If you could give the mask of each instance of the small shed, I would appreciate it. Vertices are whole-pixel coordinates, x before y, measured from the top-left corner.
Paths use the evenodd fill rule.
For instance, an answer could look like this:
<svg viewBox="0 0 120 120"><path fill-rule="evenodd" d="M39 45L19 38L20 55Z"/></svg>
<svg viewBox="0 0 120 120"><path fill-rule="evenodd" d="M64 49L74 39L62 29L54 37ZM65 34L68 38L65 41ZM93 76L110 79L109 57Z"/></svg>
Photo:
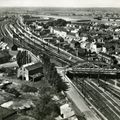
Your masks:
<svg viewBox="0 0 120 120"><path fill-rule="evenodd" d="M69 120L73 120L72 119L73 118L71 117L76 116L75 113L69 105L70 104L65 103L67 104L65 104L61 106L60 105L61 115L63 119L65 119L69 118ZM77 118L75 119L77 120ZM71 118L71 119L70 119L70 118Z"/></svg>

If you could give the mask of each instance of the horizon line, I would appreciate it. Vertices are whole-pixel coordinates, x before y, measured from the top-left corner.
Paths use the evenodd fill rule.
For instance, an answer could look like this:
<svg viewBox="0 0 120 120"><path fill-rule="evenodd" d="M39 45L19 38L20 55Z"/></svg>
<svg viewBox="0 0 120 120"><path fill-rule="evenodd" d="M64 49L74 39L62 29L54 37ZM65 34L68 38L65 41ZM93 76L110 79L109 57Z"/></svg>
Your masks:
<svg viewBox="0 0 120 120"><path fill-rule="evenodd" d="M21 8L19 7L24 8L24 7L29 8L120 8L120 7L116 7L108 6L101 6L95 7L97 6L93 7L95 6L89 6L91 7L88 6L84 7L86 6L77 7L69 6L71 7L66 6L68 7L56 6L49 6L51 7L47 6L0 6L0 8Z"/></svg>

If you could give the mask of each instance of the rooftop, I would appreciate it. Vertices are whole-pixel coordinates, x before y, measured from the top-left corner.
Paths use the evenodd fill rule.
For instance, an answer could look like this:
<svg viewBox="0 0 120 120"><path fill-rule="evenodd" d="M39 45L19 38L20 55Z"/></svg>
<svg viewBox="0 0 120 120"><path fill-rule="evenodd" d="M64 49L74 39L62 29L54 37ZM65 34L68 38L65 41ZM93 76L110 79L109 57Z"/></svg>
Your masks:
<svg viewBox="0 0 120 120"><path fill-rule="evenodd" d="M0 118L4 119L5 118L9 117L16 113L16 111L7 109L2 107L0 107Z"/></svg>
<svg viewBox="0 0 120 120"><path fill-rule="evenodd" d="M19 110L17 109L21 110L25 109L30 108L35 105L33 103L31 100L21 100L17 99L13 101L9 101L7 102L2 104L1 106L6 109L7 108L17 110ZM10 113L12 114L15 112ZM1 115L1 111L0 113ZM11 111L11 110L10 109L10 111ZM6 112L7 114L7 111ZM8 112L9 112L9 111L8 110Z"/></svg>
<svg viewBox="0 0 120 120"><path fill-rule="evenodd" d="M33 62L25 64L21 67L25 68L34 64Z"/></svg>
<svg viewBox="0 0 120 120"><path fill-rule="evenodd" d="M108 54L102 52L98 53L101 54L103 56L107 57L112 58L112 56Z"/></svg>
<svg viewBox="0 0 120 120"><path fill-rule="evenodd" d="M29 75L33 78L36 78L42 76L44 74L40 73L37 73L33 75Z"/></svg>
<svg viewBox="0 0 120 120"><path fill-rule="evenodd" d="M76 33L73 33L69 32L68 35L73 36L75 37Z"/></svg>
<svg viewBox="0 0 120 120"><path fill-rule="evenodd" d="M54 27L55 30L58 30L64 32L68 32L66 28L60 27Z"/></svg>
<svg viewBox="0 0 120 120"><path fill-rule="evenodd" d="M42 63L41 62L37 62L39 63L36 63L26 67L26 69L30 71L38 68L42 67Z"/></svg>
<svg viewBox="0 0 120 120"><path fill-rule="evenodd" d="M65 104L61 106L60 105L61 113L62 114L64 115L64 118L68 118L74 116L75 114L75 113L69 105L70 104Z"/></svg>

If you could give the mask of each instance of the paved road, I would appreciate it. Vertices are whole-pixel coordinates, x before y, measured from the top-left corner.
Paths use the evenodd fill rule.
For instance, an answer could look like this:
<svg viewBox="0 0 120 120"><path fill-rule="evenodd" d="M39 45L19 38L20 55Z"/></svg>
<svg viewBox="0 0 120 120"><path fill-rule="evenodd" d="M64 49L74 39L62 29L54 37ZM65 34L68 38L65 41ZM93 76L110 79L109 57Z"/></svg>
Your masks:
<svg viewBox="0 0 120 120"><path fill-rule="evenodd" d="M92 112L86 103L82 96L80 96L80 95L76 89L74 85L66 75L65 76L63 72L64 70L60 68L59 70L59 68L57 69L59 74L62 76L63 80L65 80L67 83L69 87L69 90L66 92L68 96L74 103L77 107L85 116L86 120L99 120L99 118L95 115L96 114Z"/></svg>

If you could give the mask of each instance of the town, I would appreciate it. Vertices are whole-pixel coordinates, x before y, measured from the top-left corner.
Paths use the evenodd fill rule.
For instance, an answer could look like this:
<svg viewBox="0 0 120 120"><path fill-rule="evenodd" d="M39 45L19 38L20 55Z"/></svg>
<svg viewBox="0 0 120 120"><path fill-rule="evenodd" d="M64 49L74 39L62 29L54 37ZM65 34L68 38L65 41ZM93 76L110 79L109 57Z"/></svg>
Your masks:
<svg viewBox="0 0 120 120"><path fill-rule="evenodd" d="M34 10L19 10L19 8L11 8L11 11L1 13L0 20L0 120L120 120L120 71L120 16L119 12L110 12L106 9L102 11L102 8L98 9L98 13L94 13L94 9L85 14L64 12L65 16L60 14L60 10L56 8L50 8L58 10L58 13L48 9L44 15ZM70 16L80 16L80 18L73 18ZM88 18L81 19L81 16L87 16ZM84 12L89 11L83 9ZM48 13L52 11L52 14Z"/></svg>

